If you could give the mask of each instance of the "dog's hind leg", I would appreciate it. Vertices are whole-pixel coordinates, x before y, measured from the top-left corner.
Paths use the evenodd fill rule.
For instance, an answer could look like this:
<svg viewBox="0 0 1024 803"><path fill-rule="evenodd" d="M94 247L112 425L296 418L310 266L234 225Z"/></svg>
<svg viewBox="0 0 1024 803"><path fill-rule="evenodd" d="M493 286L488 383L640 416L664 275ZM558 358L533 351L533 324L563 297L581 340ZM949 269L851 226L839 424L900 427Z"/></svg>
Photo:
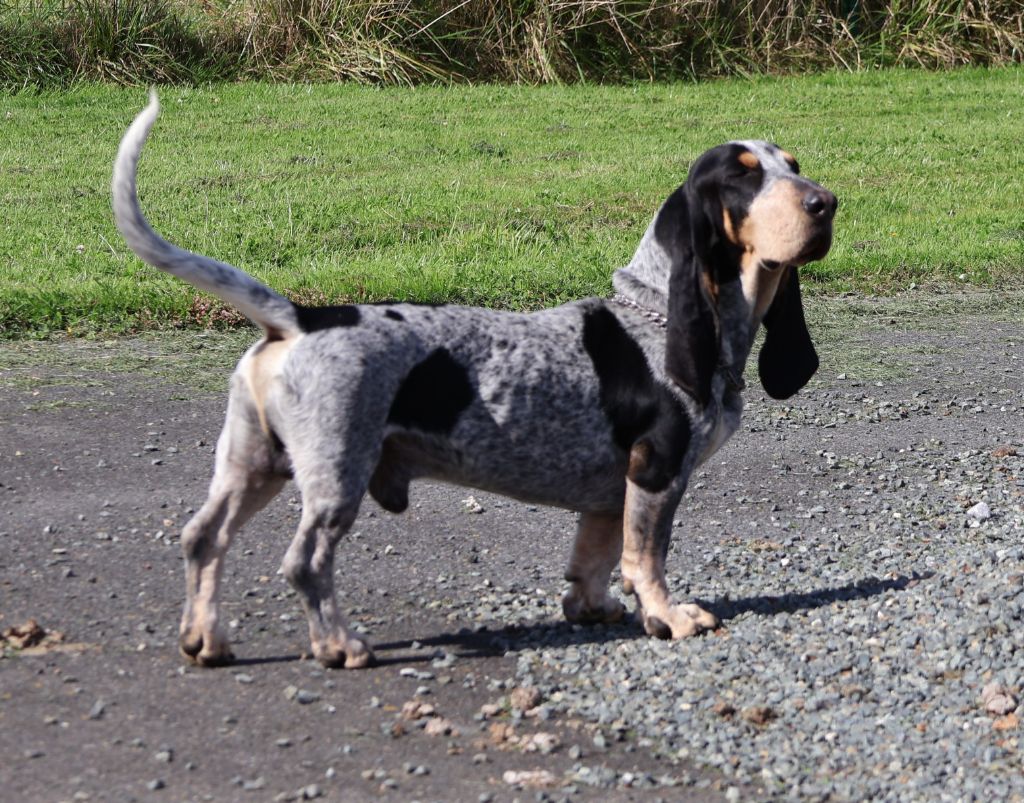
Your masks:
<svg viewBox="0 0 1024 803"><path fill-rule="evenodd" d="M260 429L251 412L248 399L233 392L228 408L225 426L218 441L216 466L207 501L183 530L182 541L186 564L186 600L180 630L180 649L185 656L204 666L215 666L230 662L233 658L227 638L219 621L218 592L225 555L234 536L247 520L269 502L287 480L286 475L273 469L280 459L274 444Z"/></svg>
<svg viewBox="0 0 1024 803"><path fill-rule="evenodd" d="M333 571L336 544L355 521L375 460L359 467L353 459L336 473L319 471L313 476L305 476L297 465L296 478L302 494L303 512L298 531L286 554L282 565L283 573L299 594L307 616L313 653L323 665L333 668L361 668L372 664L373 655L368 645L350 631L335 598ZM320 466L337 464L327 460L313 463Z"/></svg>
<svg viewBox="0 0 1024 803"><path fill-rule="evenodd" d="M591 623L620 621L623 617L624 607L620 601L608 593L610 577L622 554L623 534L622 514L600 514L582 513L565 578L572 584L562 601L564 615L569 622Z"/></svg>

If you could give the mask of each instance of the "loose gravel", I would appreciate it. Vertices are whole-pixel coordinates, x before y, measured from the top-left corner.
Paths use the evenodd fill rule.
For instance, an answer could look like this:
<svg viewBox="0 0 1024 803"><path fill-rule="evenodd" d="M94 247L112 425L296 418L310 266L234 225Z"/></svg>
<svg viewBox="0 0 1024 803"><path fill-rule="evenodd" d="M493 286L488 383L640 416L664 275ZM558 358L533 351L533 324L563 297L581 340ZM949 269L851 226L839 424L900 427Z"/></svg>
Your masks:
<svg viewBox="0 0 1024 803"><path fill-rule="evenodd" d="M993 800L1024 799L1018 701L1024 688L1024 471L1022 392L1016 383L962 396L919 391L909 398L884 398L858 390L811 392L791 407L757 404L748 414L748 432L776 433L783 441L797 430L804 443L823 433L829 446L807 453L784 447L761 483L764 495L733 495L725 462L695 476L694 491L679 511L668 581L680 598L693 597L722 618L723 628L702 638L673 643L638 637L635 624L595 632L568 627L536 637L529 631L508 645L517 655L517 683L538 688L553 710L591 722L599 739L631 731L648 750L717 768L738 784L759 788L758 795L790 799ZM869 426L880 421L941 416L986 445L966 450L927 436L898 447L873 448ZM687 524L710 516L723 535L716 543L687 541ZM526 599L507 603L504 617L520 616ZM983 418L988 410L1002 414L994 423Z"/></svg>

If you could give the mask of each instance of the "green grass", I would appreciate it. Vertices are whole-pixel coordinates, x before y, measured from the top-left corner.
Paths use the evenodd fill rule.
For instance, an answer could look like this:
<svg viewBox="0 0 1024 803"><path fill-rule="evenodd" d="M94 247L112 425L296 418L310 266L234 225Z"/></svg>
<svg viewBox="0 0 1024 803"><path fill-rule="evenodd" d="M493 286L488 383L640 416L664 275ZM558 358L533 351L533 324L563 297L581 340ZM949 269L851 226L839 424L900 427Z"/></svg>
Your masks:
<svg viewBox="0 0 1024 803"><path fill-rule="evenodd" d="M238 265L278 289L307 300L415 299L532 308L609 291L611 271L628 259L657 206L684 177L690 161L704 149L731 138L767 138L795 153L805 174L827 184L841 199L833 250L826 260L804 269L810 291L890 293L916 285L1017 286L1024 259L1024 178L1019 134L1024 128L1024 68L937 72L897 71L628 87L481 87L377 89L347 85L229 85L160 91L164 109L141 161L139 194L156 229L180 245ZM66 93L0 95L0 332L8 336L63 330L78 334L209 323L218 316L192 289L140 263L123 245L111 221L108 184L116 145L131 117L146 103L143 90L84 84Z"/></svg>

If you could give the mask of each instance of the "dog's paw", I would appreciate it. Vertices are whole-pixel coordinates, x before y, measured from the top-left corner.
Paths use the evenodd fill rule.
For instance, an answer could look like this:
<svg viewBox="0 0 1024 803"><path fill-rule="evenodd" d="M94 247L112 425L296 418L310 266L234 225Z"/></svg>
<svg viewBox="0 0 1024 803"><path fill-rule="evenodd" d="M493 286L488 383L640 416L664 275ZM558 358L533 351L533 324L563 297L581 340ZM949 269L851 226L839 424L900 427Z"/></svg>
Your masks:
<svg viewBox="0 0 1024 803"><path fill-rule="evenodd" d="M567 621L578 624L609 624L621 621L625 613L625 607L622 602L612 596L607 596L597 605L593 605L587 602L582 596L570 591L562 598L563 613Z"/></svg>
<svg viewBox="0 0 1024 803"><path fill-rule="evenodd" d="M645 630L649 635L662 639L678 639L690 637L718 627L719 621L714 615L694 604L679 604L668 607L662 615L648 614L642 611L638 612Z"/></svg>
<svg viewBox="0 0 1024 803"><path fill-rule="evenodd" d="M190 661L202 667L210 668L228 665L234 661L234 656L227 641L213 637L205 639L202 634L194 636L182 634L179 645L181 654Z"/></svg>
<svg viewBox="0 0 1024 803"><path fill-rule="evenodd" d="M334 668L357 669L370 667L375 663L375 657L373 651L362 639L350 638L340 640L326 640L320 644L314 644L314 653L318 661L327 668Z"/></svg>

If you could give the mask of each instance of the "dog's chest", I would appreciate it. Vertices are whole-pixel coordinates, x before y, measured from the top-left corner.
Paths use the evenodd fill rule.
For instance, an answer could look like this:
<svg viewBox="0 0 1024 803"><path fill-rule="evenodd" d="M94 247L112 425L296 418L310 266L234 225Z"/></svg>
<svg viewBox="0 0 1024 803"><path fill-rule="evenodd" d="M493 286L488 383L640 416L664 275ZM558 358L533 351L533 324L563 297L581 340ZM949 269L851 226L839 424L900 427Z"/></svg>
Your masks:
<svg viewBox="0 0 1024 803"><path fill-rule="evenodd" d="M697 465L701 465L709 459L723 446L739 427L743 405L742 398L738 393L731 391L724 391L715 413L707 423L704 436L704 442L697 461Z"/></svg>

